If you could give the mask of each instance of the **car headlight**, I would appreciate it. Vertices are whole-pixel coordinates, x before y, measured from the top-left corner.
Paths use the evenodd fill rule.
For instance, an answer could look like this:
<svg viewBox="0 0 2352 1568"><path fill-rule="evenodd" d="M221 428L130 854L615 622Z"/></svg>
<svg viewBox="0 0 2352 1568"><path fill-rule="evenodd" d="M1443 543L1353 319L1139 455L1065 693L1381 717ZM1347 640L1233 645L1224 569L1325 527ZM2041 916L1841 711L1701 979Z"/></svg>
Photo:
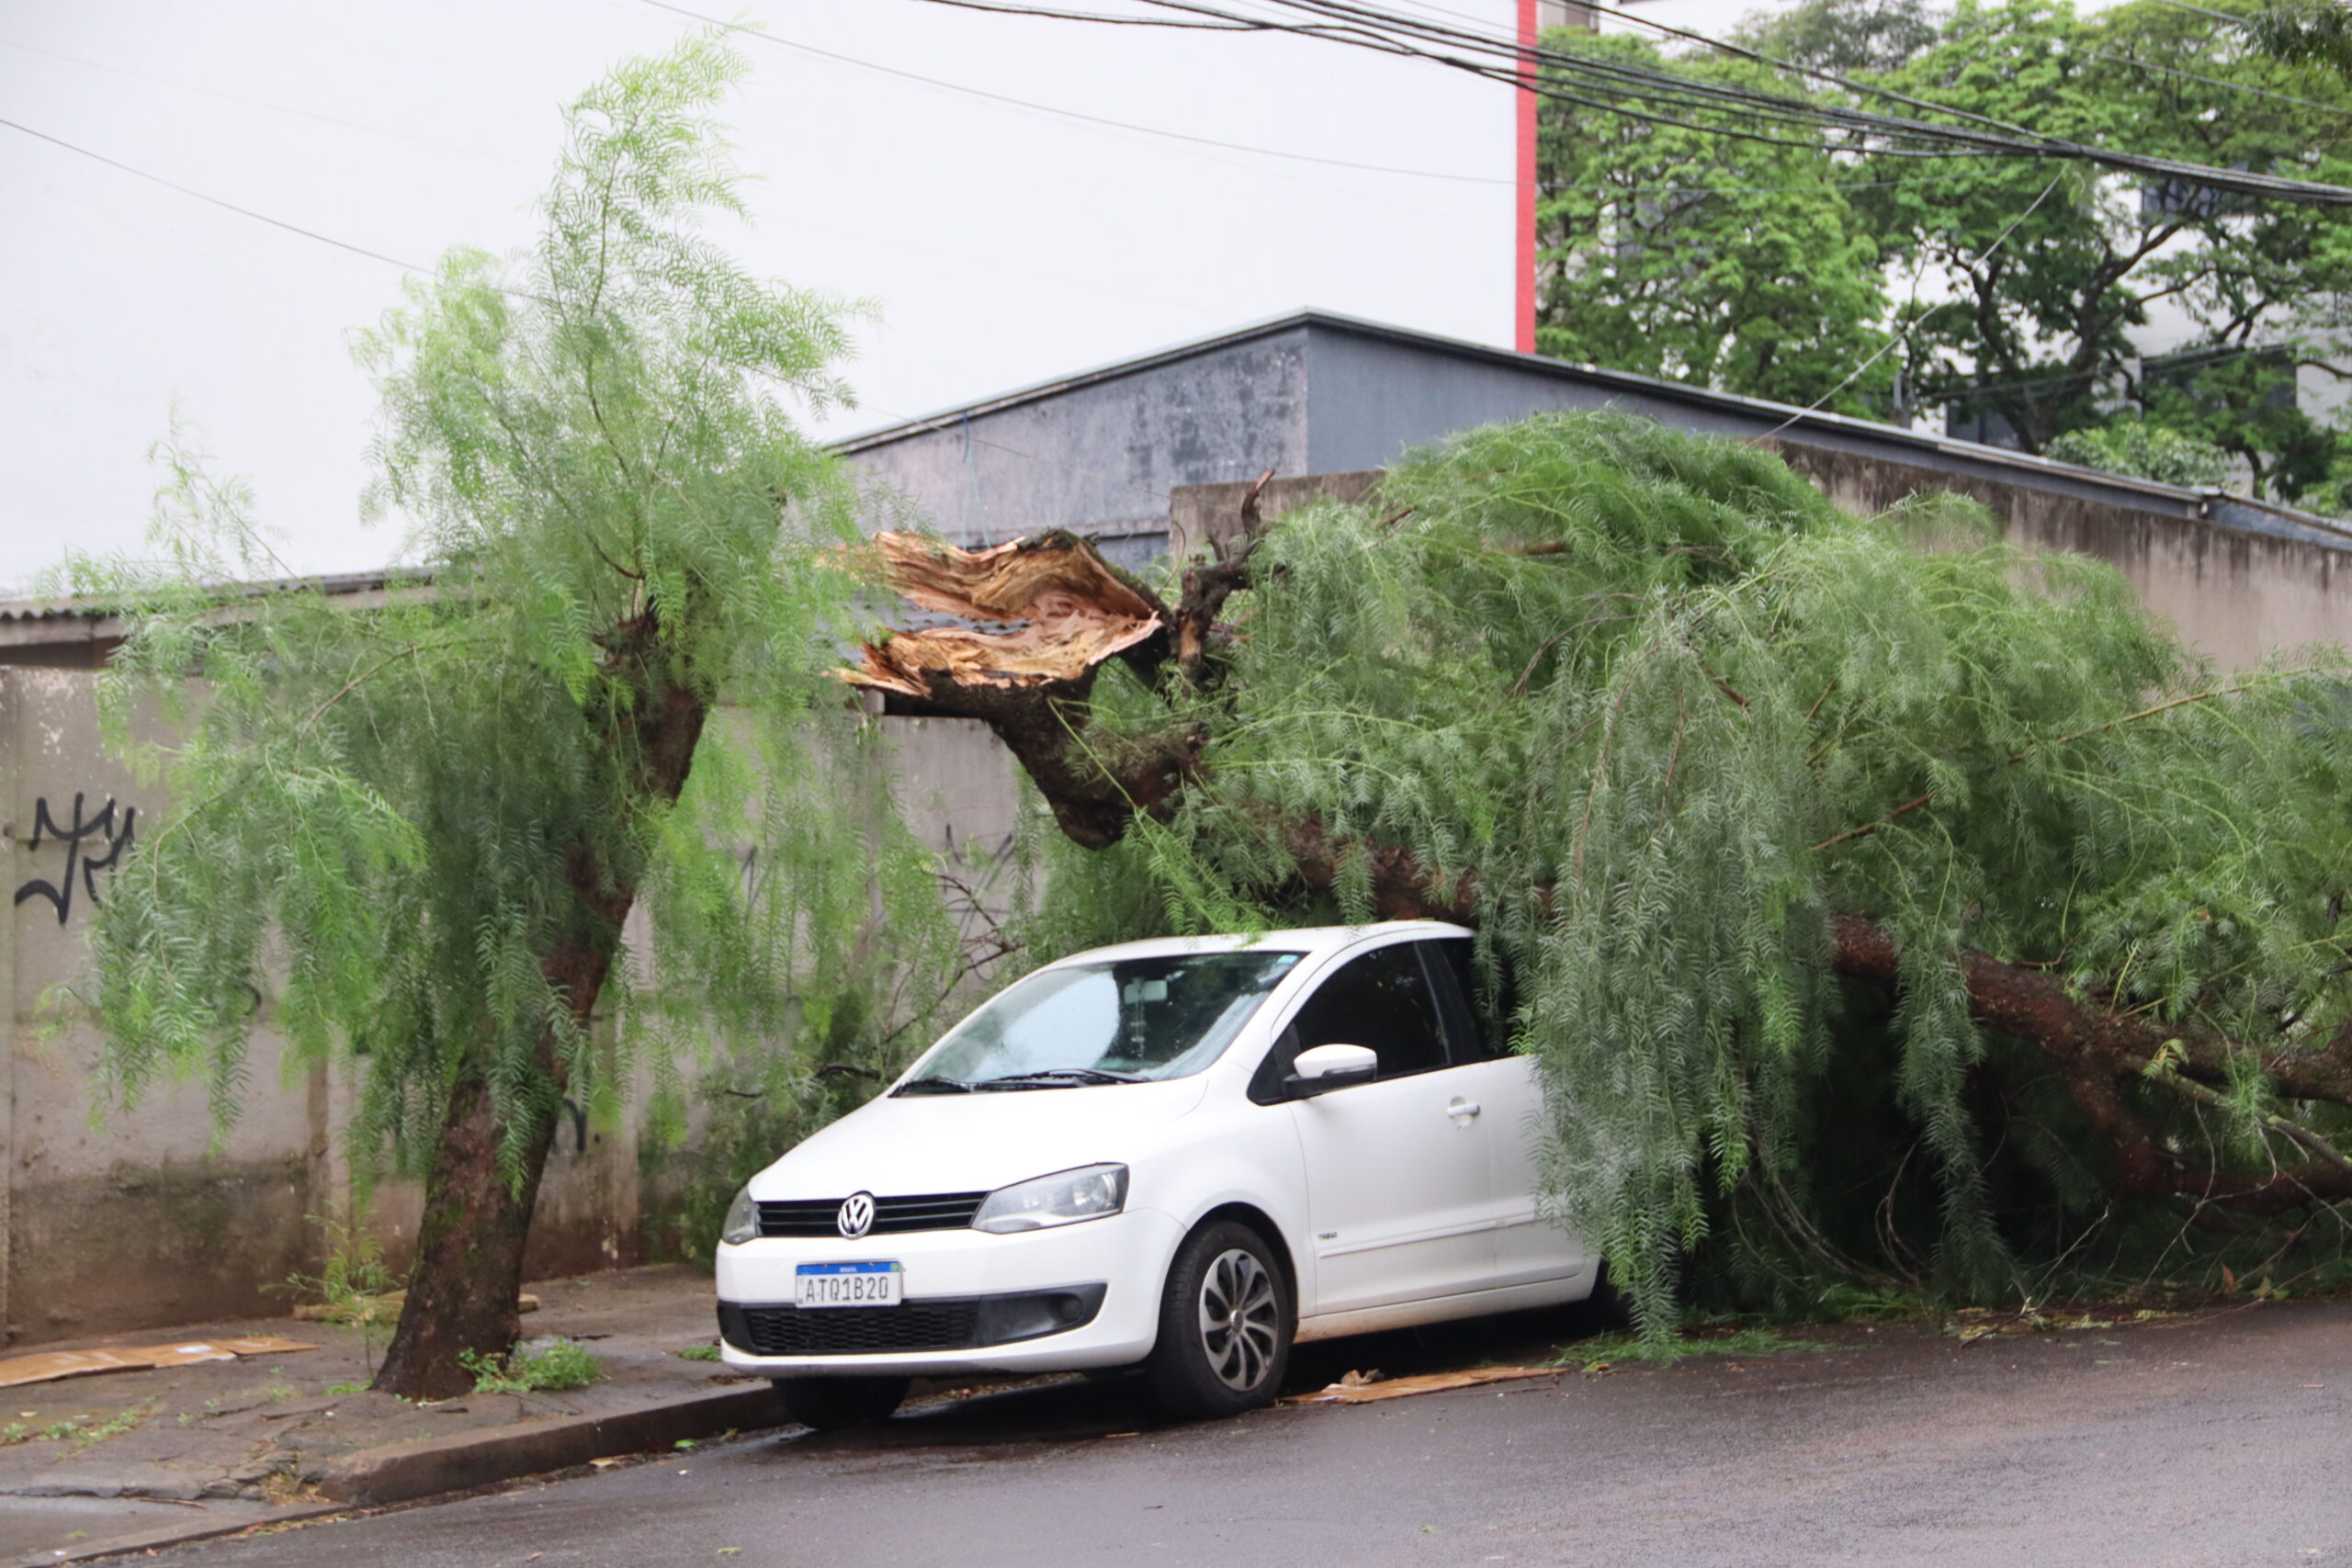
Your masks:
<svg viewBox="0 0 2352 1568"><path fill-rule="evenodd" d="M1042 1177L1003 1188L988 1196L971 1221L974 1229L995 1234L1018 1233L1108 1216L1122 1212L1128 1187L1128 1168L1121 1164L1102 1164Z"/></svg>
<svg viewBox="0 0 2352 1568"><path fill-rule="evenodd" d="M730 1202L722 1226L720 1240L727 1245L739 1245L759 1237L763 1233L758 1203L752 1198L747 1185L739 1190Z"/></svg>

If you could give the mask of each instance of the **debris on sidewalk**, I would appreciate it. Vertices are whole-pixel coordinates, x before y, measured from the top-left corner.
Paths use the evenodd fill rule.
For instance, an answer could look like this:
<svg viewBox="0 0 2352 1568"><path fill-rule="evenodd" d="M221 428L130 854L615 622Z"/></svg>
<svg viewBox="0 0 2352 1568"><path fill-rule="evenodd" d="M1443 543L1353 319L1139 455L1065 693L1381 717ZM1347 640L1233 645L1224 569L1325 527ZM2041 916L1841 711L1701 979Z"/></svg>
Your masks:
<svg viewBox="0 0 2352 1568"><path fill-rule="evenodd" d="M292 1316L299 1321L325 1322L355 1325L390 1322L398 1318L405 1299L405 1290L395 1290L380 1295L355 1297L351 1303L303 1303L293 1306ZM537 1295L526 1292L518 1295L516 1309L518 1315L540 1311L541 1303Z"/></svg>
<svg viewBox="0 0 2352 1568"><path fill-rule="evenodd" d="M594 1379L583 1387L543 1387L503 1364L457 1398L418 1402L371 1390L381 1326L316 1320L296 1339L283 1316L185 1325L176 1342L147 1345L167 1329L67 1348L20 1351L0 1366L10 1403L0 1410L0 1568L60 1562L252 1525L463 1489L620 1453L673 1450L677 1441L781 1423L768 1382L678 1354L714 1342L709 1270L669 1264L537 1282L533 1345L594 1346Z"/></svg>
<svg viewBox="0 0 2352 1568"><path fill-rule="evenodd" d="M1359 1404L1507 1382L1561 1375L1561 1367L1503 1366L1397 1378L1384 1378L1377 1371L1368 1373L1353 1371L1319 1391L1283 1399L1285 1404Z"/></svg>
<svg viewBox="0 0 2352 1568"><path fill-rule="evenodd" d="M315 1350L318 1345L267 1336L181 1342L143 1348L38 1352L0 1361L0 1389L108 1372L145 1371L253 1357Z"/></svg>

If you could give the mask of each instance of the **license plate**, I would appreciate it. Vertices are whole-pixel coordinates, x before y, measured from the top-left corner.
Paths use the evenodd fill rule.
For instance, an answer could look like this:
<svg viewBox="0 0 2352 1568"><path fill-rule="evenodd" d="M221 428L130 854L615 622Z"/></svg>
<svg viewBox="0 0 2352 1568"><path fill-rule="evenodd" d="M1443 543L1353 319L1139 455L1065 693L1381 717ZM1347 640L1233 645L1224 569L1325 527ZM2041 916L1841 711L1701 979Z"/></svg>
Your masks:
<svg viewBox="0 0 2352 1568"><path fill-rule="evenodd" d="M903 1271L898 1261L869 1261L798 1265L796 1273L796 1304L802 1309L864 1306L896 1305L902 1302Z"/></svg>

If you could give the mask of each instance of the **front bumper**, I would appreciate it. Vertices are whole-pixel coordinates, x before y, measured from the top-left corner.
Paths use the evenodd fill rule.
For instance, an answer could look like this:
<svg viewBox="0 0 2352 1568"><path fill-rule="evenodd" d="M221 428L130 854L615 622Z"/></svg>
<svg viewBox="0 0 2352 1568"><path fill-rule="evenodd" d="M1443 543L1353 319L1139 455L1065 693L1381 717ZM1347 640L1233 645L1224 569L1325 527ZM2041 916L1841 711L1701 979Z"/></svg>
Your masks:
<svg viewBox="0 0 2352 1568"><path fill-rule="evenodd" d="M1173 1219L1149 1211L1132 1211L1108 1218L1009 1235L958 1230L841 1239L763 1238L718 1249L716 1277L725 1364L768 1377L1053 1371L1128 1365L1148 1356L1155 1340L1161 1283L1182 1234ZM799 1264L896 1260L904 1271L905 1308L819 1308L796 1325L790 1307ZM797 1330L823 1330L820 1354L759 1354L811 1342ZM899 1347L927 1339L954 1348L911 1349Z"/></svg>

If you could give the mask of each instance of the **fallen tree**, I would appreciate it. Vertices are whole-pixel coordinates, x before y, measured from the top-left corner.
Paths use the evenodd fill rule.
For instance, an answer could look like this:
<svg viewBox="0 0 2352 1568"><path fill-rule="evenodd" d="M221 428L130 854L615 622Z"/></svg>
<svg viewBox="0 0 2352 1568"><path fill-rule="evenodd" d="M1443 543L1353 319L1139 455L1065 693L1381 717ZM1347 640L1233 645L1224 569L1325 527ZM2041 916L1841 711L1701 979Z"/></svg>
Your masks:
<svg viewBox="0 0 2352 1568"><path fill-rule="evenodd" d="M879 639L844 676L901 710L982 719L1017 756L1063 836L1033 929L1042 951L1158 931L1428 915L1474 924L1489 995L1546 1083L1546 1181L1565 1217L1599 1239L1654 1325L1668 1322L1676 1256L1695 1250L1738 1293L1789 1298L1838 1275L1977 1296L2033 1290L2047 1267L2152 1270L2186 1238L2216 1268L2342 1245L2351 1100L2352 666L2329 648L2224 678L2183 650L2102 564L2009 549L1959 503L1919 504L1872 521L1844 516L1767 453L1610 415L1547 417L1477 434L1403 464L1363 503L1314 505L1269 528L1251 499L1204 558L1156 590L1063 534L970 554L907 534L878 540L874 569L923 606L973 622Z"/></svg>

